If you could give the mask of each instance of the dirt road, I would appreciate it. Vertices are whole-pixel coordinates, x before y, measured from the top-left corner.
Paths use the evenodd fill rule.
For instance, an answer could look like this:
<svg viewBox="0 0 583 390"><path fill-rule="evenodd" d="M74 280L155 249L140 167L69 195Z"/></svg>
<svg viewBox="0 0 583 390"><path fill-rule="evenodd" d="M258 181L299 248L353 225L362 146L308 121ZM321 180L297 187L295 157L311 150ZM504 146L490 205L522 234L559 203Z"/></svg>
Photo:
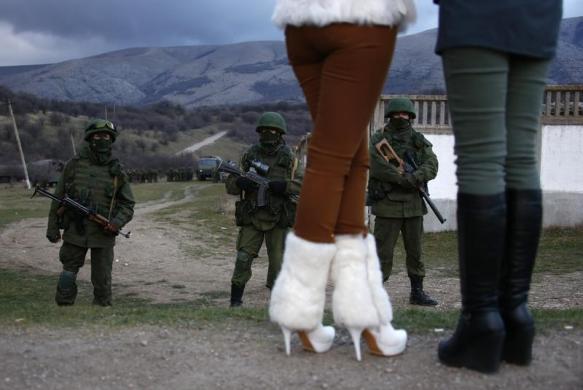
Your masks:
<svg viewBox="0 0 583 390"><path fill-rule="evenodd" d="M235 319L218 324L203 324L195 328L132 327L121 330L20 328L16 327L0 330L0 389L65 389L170 388L175 389L210 388L238 389L245 388L309 388L324 389L331 388L458 389L477 388L581 389L583 385L583 331L579 329L558 331L541 335L536 340L536 357L528 369L504 365L499 375L490 376L444 367L436 361L435 348L443 333L411 335L406 354L389 359L366 356L360 364L354 358L348 334L340 328L334 348L324 355L304 353L295 337L291 358L285 356L279 330L268 322L242 328ZM162 303L205 299L218 306L227 306L230 275L233 267L235 239L218 247L195 234L186 232L173 224L154 221L153 212L188 201L204 186L188 187L184 199L173 203L166 198L140 205L129 229L133 231L131 240L118 239L114 268L114 296L132 295ZM49 244L44 238L46 219L26 219L0 231L0 267L58 275L58 245ZM531 299L533 306L542 308L583 307L582 273L559 275L538 275L534 283ZM454 278L427 278L426 288L440 301L437 311L459 307L458 281ZM245 306L264 307L270 297L264 286L266 261L264 252L256 261L253 277L246 290ZM409 286L405 275L401 270L391 281L389 290L394 307L407 307ZM185 250L185 243L195 243L201 255ZM80 273L81 280L89 280L89 267L85 266Z"/></svg>

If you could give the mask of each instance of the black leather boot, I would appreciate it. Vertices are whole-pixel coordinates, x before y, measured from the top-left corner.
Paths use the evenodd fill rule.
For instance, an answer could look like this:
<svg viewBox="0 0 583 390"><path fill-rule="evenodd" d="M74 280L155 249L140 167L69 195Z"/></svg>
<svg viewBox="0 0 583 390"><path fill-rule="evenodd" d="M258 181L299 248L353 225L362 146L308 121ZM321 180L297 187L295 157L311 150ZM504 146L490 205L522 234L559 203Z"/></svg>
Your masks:
<svg viewBox="0 0 583 390"><path fill-rule="evenodd" d="M458 243L462 312L455 332L451 338L440 342L438 349L439 360L446 365L464 367L486 373L496 372L500 364L505 333L504 326L498 307L498 290L500 267L504 255L506 231L506 201L504 193L484 196L458 193L457 205Z"/></svg>
<svg viewBox="0 0 583 390"><path fill-rule="evenodd" d="M502 266L502 271L499 302L501 314L506 328L506 336L503 351L503 360L517 365L528 365L532 359L532 347L535 331L534 322L527 306L528 294L537 251L542 223L542 195L540 190L506 190L508 227L506 241L506 251Z"/></svg>
<svg viewBox="0 0 583 390"><path fill-rule="evenodd" d="M410 304L424 306L435 306L439 303L430 297L423 289L423 277L415 275L409 275L411 286L410 300Z"/></svg>
<svg viewBox="0 0 583 390"><path fill-rule="evenodd" d="M59 276L55 297L55 301L57 305L62 306L69 306L74 305L77 294L76 273L69 271L63 270Z"/></svg>
<svg viewBox="0 0 583 390"><path fill-rule="evenodd" d="M233 284L231 286L231 290L230 307L239 307L243 304L242 298L244 290L245 287L239 287Z"/></svg>

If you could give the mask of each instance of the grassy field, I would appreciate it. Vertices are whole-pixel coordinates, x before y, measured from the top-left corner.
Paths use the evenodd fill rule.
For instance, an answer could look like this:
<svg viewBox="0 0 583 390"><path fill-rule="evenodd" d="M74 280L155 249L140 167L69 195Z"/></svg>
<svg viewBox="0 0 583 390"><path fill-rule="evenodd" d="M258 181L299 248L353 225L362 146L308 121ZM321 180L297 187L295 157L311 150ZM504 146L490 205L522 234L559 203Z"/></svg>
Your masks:
<svg viewBox="0 0 583 390"><path fill-rule="evenodd" d="M107 309L91 306L90 286L81 286L77 305L69 308L60 308L54 305L52 293L55 287L55 277L7 269L0 269L0 325L35 326L41 325L52 326L131 326L139 324L149 324L169 326L187 326L204 322L218 322L231 318L260 323L268 318L265 309L244 308L240 310L231 310L212 306L211 299L200 299L191 302L175 304L153 304L147 301L126 296L117 297L114 308ZM226 197L223 185L204 182L171 182L133 185L134 194L139 204L160 199L171 200L181 199L189 192L196 193L192 200L157 211L154 218L162 222L169 222L187 231L205 235L210 247L220 248L225 238L233 236L238 231L234 225L232 211L226 208ZM548 229L543 232L535 274L556 274L583 270L583 227L564 229ZM50 200L43 198L29 199L31 192L20 188L0 188L0 230L8 224L26 218L46 217ZM457 272L456 236L454 232L431 233L425 236L424 253L427 267L437 271L440 276L456 276ZM458 310L438 312L421 308L398 309L395 315L396 324L415 332L427 332L437 328L454 328ZM583 327L583 310L566 309L562 310L542 310L534 311L541 329L555 329L568 325ZM201 248L194 247L195 243L185 243L185 249L201 255ZM403 258L402 246L399 242L395 258ZM325 322L332 322L331 315L327 313ZM230 251L234 248L221 248Z"/></svg>
<svg viewBox="0 0 583 390"><path fill-rule="evenodd" d="M202 301L173 304L153 304L140 299L125 297L116 297L115 305L109 309L92 305L91 287L85 282L80 282L79 295L74 307L59 307L54 304L53 295L45 292L55 290L55 277L0 269L0 326L26 326L74 327L103 326L113 327L143 325L174 326L198 326L204 323L216 323L231 319L257 323L267 321L267 309L245 308L234 310L222 307L213 307ZM412 308L404 310L396 310L394 323L396 327L403 327L414 333L430 332L440 328L453 328L459 312L453 310L438 312L421 308ZM579 328L583 326L583 310L534 310L539 329L543 331L572 326ZM326 313L324 323L332 323L332 317L330 313Z"/></svg>

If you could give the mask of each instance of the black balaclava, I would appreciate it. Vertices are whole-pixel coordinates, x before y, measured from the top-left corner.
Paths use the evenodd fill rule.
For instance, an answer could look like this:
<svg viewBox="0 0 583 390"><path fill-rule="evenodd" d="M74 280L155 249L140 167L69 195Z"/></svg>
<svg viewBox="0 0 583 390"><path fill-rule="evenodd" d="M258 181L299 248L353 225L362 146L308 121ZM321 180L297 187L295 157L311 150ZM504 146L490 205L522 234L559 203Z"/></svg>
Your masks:
<svg viewBox="0 0 583 390"><path fill-rule="evenodd" d="M274 153L282 142L282 138L279 132L272 133L271 131L261 131L259 139L262 150L269 154Z"/></svg>
<svg viewBox="0 0 583 390"><path fill-rule="evenodd" d="M112 146L113 141L111 137L108 139L98 139L92 138L88 141L90 149L95 160L99 164L104 164L108 162L111 158Z"/></svg>
<svg viewBox="0 0 583 390"><path fill-rule="evenodd" d="M394 138L399 139L404 139L411 135L412 132L411 121L412 120L408 119L398 117L396 118L390 118L389 123L389 127Z"/></svg>

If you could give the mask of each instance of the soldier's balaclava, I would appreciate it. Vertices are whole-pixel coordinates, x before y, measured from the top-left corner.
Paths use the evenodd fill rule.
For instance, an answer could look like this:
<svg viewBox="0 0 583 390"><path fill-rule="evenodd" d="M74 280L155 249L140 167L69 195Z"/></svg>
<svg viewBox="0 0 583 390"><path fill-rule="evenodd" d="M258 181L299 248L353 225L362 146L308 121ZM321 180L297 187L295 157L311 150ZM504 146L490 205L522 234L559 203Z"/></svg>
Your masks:
<svg viewBox="0 0 583 390"><path fill-rule="evenodd" d="M389 127L394 137L398 139L402 139L407 137L411 135L411 129L412 131L411 123L411 119L407 119L399 117L391 117L389 120Z"/></svg>
<svg viewBox="0 0 583 390"><path fill-rule="evenodd" d="M102 138L96 139L92 136L89 140L89 145L92 152L98 163L103 164L109 161L111 157L112 147L112 143L113 141L111 136L109 139L104 139Z"/></svg>
<svg viewBox="0 0 583 390"><path fill-rule="evenodd" d="M276 151L279 146L282 142L282 137L280 131L270 131L266 128L264 128L259 131L260 136L259 139L261 147L264 151L268 153L272 153Z"/></svg>

